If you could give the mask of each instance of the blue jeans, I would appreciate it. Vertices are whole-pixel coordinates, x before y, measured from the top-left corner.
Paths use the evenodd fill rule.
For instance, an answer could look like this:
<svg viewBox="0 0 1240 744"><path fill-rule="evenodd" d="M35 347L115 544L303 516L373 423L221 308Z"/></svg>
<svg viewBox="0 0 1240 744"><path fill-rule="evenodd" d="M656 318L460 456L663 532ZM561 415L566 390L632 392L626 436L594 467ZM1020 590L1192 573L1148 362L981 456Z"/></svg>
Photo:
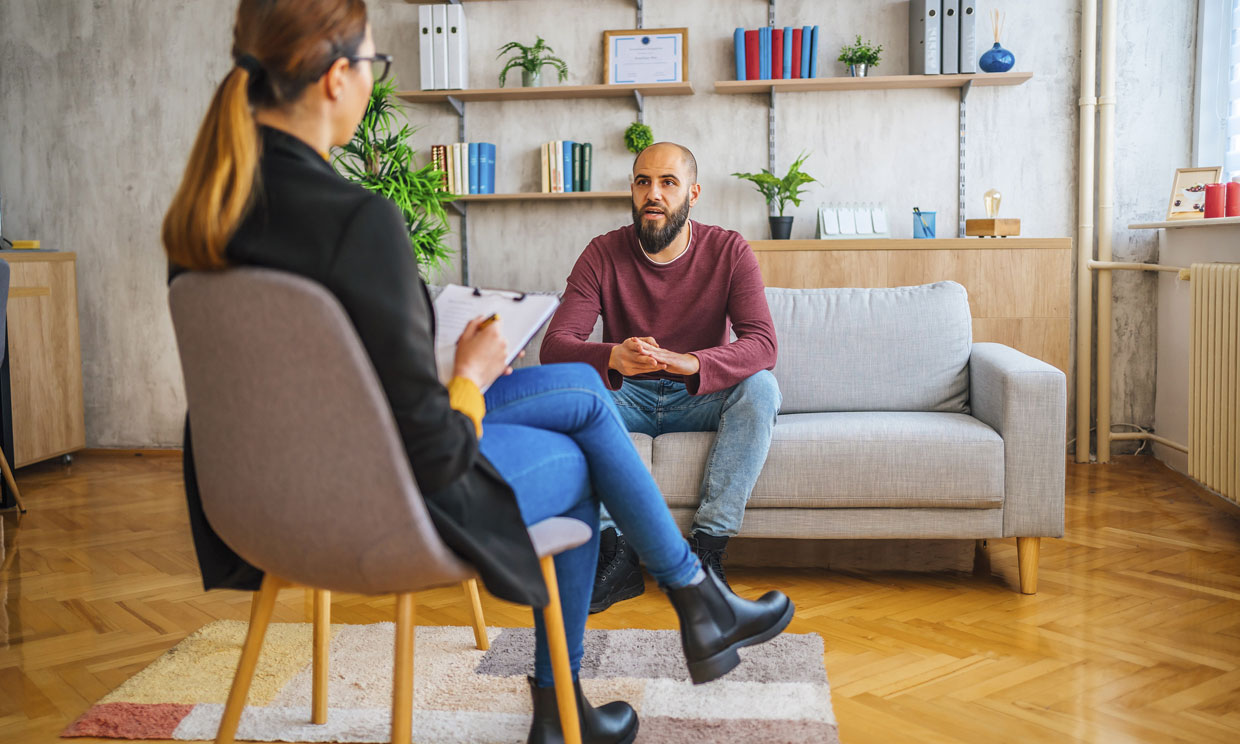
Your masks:
<svg viewBox="0 0 1240 744"><path fill-rule="evenodd" d="M607 505L647 568L660 584L672 589L686 586L701 567L673 520L661 494L637 452L609 395L592 366L574 363L525 368L497 380L485 395L487 409L479 449L512 487L526 525L554 516L574 517L591 526L591 541L554 558L572 670L575 678L583 655L583 638L598 557L598 527L599 501ZM552 686L553 680L541 612L536 611L535 680L540 687Z"/></svg>
<svg viewBox="0 0 1240 744"><path fill-rule="evenodd" d="M746 505L767 458L775 422L783 397L770 371L762 370L728 389L702 395L690 395L683 383L666 380L625 379L620 390L611 393L628 430L656 437L664 433L717 431L709 456L699 492L700 503L690 530L720 537L737 535L740 530ZM610 518L611 503L605 503L606 510L602 516L602 528L615 526L632 541L622 522Z"/></svg>

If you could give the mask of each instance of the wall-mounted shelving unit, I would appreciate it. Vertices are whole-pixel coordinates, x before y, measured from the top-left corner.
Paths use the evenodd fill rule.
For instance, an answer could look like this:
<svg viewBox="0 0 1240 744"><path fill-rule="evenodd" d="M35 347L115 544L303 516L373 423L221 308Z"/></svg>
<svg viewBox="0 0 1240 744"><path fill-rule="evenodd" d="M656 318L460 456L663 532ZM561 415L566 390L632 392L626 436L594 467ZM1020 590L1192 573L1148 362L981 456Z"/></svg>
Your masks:
<svg viewBox="0 0 1240 744"><path fill-rule="evenodd" d="M1032 73L1020 72L944 75L904 75L855 77L834 77L768 80L716 81L713 92L724 94L756 93L769 95L768 116L768 170L776 172L775 154L776 144L776 92L799 93L826 91L912 89L946 88L959 90L959 105L958 204L959 208L958 237L965 238L966 152L966 99L973 86L1019 85L1032 78ZM776 27L776 0L768 0L768 26Z"/></svg>
<svg viewBox="0 0 1240 744"><path fill-rule="evenodd" d="M1033 78L1032 72L1007 72L946 75L906 75L763 80L737 80L715 81L714 92L721 94L764 94L770 97L768 109L768 170L776 172L775 156L776 146L776 93L800 93L872 90L929 89L957 89L959 93L958 121L959 125L958 178L958 237L965 238L967 138L966 113L966 100L972 87L1011 86L1020 85ZM773 25L774 0L770 0Z"/></svg>
<svg viewBox="0 0 1240 744"><path fill-rule="evenodd" d="M460 202L496 202L519 201L577 201L588 200L631 199L631 193L626 191L606 192L590 192L546 193L539 192L523 193L481 194L459 195L451 204L456 204Z"/></svg>
<svg viewBox="0 0 1240 744"><path fill-rule="evenodd" d="M727 81L717 81L714 85L714 92L723 94L869 90L949 88L962 88L967 85L980 86L1009 86L1022 84L1032 78L1032 72L1008 72L1002 73L958 74L950 75L903 75L852 77L834 77L798 79Z"/></svg>

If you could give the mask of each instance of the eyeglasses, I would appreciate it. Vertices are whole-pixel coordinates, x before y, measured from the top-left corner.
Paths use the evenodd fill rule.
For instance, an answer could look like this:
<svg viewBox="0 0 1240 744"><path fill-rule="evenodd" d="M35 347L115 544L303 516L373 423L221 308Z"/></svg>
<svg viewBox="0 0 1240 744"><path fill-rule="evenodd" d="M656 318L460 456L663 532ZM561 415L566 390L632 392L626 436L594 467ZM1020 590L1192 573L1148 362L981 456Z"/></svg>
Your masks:
<svg viewBox="0 0 1240 744"><path fill-rule="evenodd" d="M375 54L370 56L351 56L345 58L353 65L362 62L369 62L372 67L373 82L377 83L383 81L388 75L393 58L391 54Z"/></svg>

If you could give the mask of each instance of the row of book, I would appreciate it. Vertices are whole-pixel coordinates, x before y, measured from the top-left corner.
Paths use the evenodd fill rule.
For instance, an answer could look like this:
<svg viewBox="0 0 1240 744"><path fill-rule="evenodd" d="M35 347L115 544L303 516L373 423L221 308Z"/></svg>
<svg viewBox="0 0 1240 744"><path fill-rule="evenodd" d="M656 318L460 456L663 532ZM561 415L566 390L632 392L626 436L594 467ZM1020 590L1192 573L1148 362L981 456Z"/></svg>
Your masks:
<svg viewBox="0 0 1240 744"><path fill-rule="evenodd" d="M444 172L444 189L449 193L459 195L495 193L496 145L489 143L456 143L448 145L434 145L431 149L432 161L436 168Z"/></svg>
<svg viewBox="0 0 1240 744"><path fill-rule="evenodd" d="M736 29L734 35L737 80L797 79L817 77L818 57L819 25L798 28L788 27L779 28L765 27L756 30Z"/></svg>
<svg viewBox="0 0 1240 744"><path fill-rule="evenodd" d="M468 87L468 42L463 7L458 4L419 5L419 49L421 90L447 89L463 89Z"/></svg>
<svg viewBox="0 0 1240 744"><path fill-rule="evenodd" d="M558 193L587 192L591 191L592 172L592 144L569 141L552 141L541 145L541 193Z"/></svg>

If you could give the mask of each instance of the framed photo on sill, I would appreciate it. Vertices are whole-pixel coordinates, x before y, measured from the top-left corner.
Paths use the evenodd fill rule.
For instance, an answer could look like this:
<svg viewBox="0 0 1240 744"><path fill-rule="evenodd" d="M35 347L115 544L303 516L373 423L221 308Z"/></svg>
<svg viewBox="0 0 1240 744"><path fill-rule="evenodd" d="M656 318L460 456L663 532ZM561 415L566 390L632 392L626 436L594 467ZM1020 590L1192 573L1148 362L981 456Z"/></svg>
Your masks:
<svg viewBox="0 0 1240 744"><path fill-rule="evenodd" d="M1219 183L1222 173L1222 166L1196 168L1179 168L1176 172L1166 218L1166 221L1204 219L1205 203L1205 185Z"/></svg>
<svg viewBox="0 0 1240 744"><path fill-rule="evenodd" d="M688 28L664 28L659 29L611 30L603 32L605 81L608 84L638 84L682 82L688 80Z"/></svg>

